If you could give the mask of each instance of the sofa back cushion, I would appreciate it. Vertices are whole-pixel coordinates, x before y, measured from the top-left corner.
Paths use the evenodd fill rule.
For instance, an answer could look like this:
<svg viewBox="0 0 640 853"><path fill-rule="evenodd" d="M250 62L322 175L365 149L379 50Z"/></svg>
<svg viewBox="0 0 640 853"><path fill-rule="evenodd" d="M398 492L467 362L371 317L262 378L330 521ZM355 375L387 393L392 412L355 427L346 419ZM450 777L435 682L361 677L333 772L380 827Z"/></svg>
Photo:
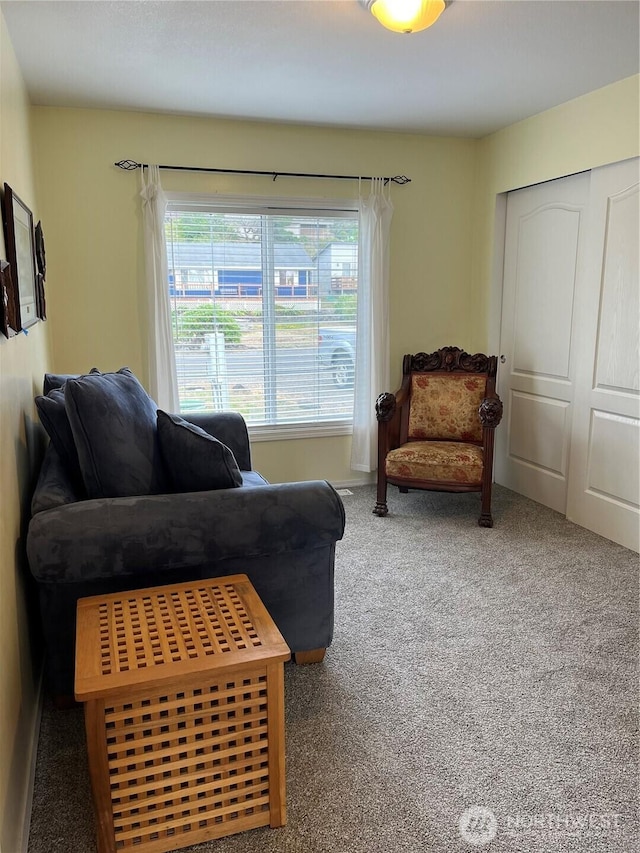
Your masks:
<svg viewBox="0 0 640 853"><path fill-rule="evenodd" d="M159 410L157 414L158 433L162 455L174 490L178 492L195 492L238 487L242 485L243 479L233 452L224 444L199 427L175 415L171 415Z"/></svg>
<svg viewBox="0 0 640 853"><path fill-rule="evenodd" d="M84 485L77 452L72 431L66 411L64 391L60 388L54 388L45 396L36 396L35 402L40 420L47 433L70 480L76 490L80 494L84 494Z"/></svg>
<svg viewBox="0 0 640 853"><path fill-rule="evenodd" d="M82 477L89 498L114 497L163 493L167 491L167 480L160 453L156 422L157 407L129 369L124 368L116 373L96 373L66 380L64 387L65 406L77 451Z"/></svg>
<svg viewBox="0 0 640 853"><path fill-rule="evenodd" d="M38 513L87 499L83 483L80 491L75 488L70 479L67 465L63 463L52 442L45 452L41 468L31 502L31 515L34 516Z"/></svg>
<svg viewBox="0 0 640 853"><path fill-rule="evenodd" d="M44 373L43 389L43 393L46 397L53 389L62 389L68 379L73 379L78 378L80 374L62 374ZM91 374L96 373L100 373L99 369L94 367L89 371Z"/></svg>

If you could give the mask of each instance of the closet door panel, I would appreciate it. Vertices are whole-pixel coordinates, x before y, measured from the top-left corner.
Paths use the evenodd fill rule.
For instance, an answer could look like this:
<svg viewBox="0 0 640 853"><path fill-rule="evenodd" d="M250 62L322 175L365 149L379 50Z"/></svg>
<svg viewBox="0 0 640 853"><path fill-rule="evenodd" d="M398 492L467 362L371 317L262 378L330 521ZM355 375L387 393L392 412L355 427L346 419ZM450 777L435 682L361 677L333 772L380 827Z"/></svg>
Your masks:
<svg viewBox="0 0 640 853"><path fill-rule="evenodd" d="M584 278L576 305L577 319L575 346L580 355L576 373L576 391L567 516L573 521L634 550L640 550L640 268L639 260L640 206L639 161L635 159L594 170L591 180L589 230Z"/></svg>
<svg viewBox="0 0 640 853"><path fill-rule="evenodd" d="M497 482L563 513L566 509L567 483L574 389L572 339L576 290L584 236L584 214L588 200L589 174L583 174L511 192L507 201L501 332L501 353L505 359L499 368L498 389L505 408L503 421L496 433L495 476Z"/></svg>
<svg viewBox="0 0 640 853"><path fill-rule="evenodd" d="M640 420L633 418L623 417L603 411L592 409L590 413L591 419L588 440L589 451L586 472L586 488L589 494L624 503L637 508L640 482L640 466L631 464L637 457L637 449L640 439Z"/></svg>
<svg viewBox="0 0 640 853"><path fill-rule="evenodd" d="M602 260L602 281L597 348L596 378L595 384L598 389L610 389L615 392L627 392L635 397L640 390L640 364L638 358L632 357L639 352L640 330L640 314L638 278L638 246L640 225L638 211L639 193L637 184L608 199ZM596 175L594 192L598 192L600 182L605 176Z"/></svg>

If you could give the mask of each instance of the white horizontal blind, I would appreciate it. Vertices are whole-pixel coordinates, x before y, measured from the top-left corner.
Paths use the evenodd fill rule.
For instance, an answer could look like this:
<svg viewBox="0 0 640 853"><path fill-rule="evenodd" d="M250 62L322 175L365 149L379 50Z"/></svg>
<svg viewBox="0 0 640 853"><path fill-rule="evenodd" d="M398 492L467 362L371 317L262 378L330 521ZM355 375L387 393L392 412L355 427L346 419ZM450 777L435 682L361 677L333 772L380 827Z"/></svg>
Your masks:
<svg viewBox="0 0 640 853"><path fill-rule="evenodd" d="M343 425L352 421L357 297L358 220L356 210L313 210L307 201L304 209L204 204L171 201L166 216L167 257L180 406L182 412L232 410L241 412L251 427Z"/></svg>

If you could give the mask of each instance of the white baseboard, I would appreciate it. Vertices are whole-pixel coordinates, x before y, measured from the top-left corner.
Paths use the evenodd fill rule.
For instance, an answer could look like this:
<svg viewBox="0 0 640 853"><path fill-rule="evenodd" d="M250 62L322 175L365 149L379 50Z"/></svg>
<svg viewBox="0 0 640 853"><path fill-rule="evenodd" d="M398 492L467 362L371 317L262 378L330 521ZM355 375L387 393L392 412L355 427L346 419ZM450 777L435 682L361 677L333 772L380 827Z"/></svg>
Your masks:
<svg viewBox="0 0 640 853"><path fill-rule="evenodd" d="M24 812L22 824L22 835L20 849L21 853L28 853L29 836L33 802L36 768L44 695L44 670L40 674L37 691L35 720L31 741L29 768L27 779L27 788L25 798Z"/></svg>
<svg viewBox="0 0 640 853"><path fill-rule="evenodd" d="M349 488L373 484L376 482L375 473L371 475L364 475L361 477L354 479L336 481L332 480L330 481L332 486L337 489L340 488Z"/></svg>

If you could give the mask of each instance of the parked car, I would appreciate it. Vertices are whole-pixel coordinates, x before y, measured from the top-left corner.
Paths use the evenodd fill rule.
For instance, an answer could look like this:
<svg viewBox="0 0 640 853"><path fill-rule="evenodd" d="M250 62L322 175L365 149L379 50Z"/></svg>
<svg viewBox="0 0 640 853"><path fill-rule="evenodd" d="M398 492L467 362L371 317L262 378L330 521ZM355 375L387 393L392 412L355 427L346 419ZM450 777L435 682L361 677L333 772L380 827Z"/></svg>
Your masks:
<svg viewBox="0 0 640 853"><path fill-rule="evenodd" d="M332 379L336 386L343 388L349 388L353 387L355 371L355 353L356 331L355 327L337 327L323 327L319 328L318 347L318 356L320 365L332 371Z"/></svg>

